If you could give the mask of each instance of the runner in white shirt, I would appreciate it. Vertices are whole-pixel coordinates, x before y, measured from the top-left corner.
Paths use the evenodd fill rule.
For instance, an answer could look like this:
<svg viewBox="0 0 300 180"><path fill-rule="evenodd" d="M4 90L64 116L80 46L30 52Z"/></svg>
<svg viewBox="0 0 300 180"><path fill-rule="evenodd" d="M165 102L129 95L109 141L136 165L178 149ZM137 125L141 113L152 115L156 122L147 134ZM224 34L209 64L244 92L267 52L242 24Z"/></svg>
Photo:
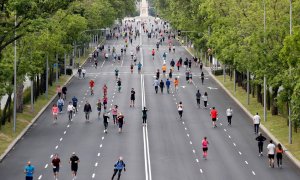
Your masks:
<svg viewBox="0 0 300 180"><path fill-rule="evenodd" d="M70 122L72 120L72 116L75 109L72 102L69 102L69 104L67 108L68 116Z"/></svg>
<svg viewBox="0 0 300 180"><path fill-rule="evenodd" d="M228 122L228 125L231 125L231 121L233 113L233 111L231 107L229 107L226 111L227 118Z"/></svg>
<svg viewBox="0 0 300 180"><path fill-rule="evenodd" d="M267 147L268 151L269 164L269 168L270 167L274 168L274 159L276 146L274 145L272 140L270 140L270 142Z"/></svg>
<svg viewBox="0 0 300 180"><path fill-rule="evenodd" d="M256 115L253 117L254 131L255 134L258 134L259 127L260 123L260 119L261 119L259 115L258 114L257 112Z"/></svg>

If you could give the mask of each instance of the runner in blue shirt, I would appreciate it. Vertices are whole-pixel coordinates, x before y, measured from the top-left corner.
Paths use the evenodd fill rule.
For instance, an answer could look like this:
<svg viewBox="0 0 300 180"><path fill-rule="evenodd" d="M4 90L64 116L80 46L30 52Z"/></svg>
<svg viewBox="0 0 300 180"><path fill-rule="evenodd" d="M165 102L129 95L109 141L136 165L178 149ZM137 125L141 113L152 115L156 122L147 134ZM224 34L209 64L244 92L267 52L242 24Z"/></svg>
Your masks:
<svg viewBox="0 0 300 180"><path fill-rule="evenodd" d="M113 180L116 174L118 173L118 180L120 179L122 170L124 169L124 171L126 171L125 166L125 164L122 157L121 156L115 164L114 167L114 172L112 178L112 180Z"/></svg>
<svg viewBox="0 0 300 180"><path fill-rule="evenodd" d="M32 166L30 161L28 161L27 164L24 169L25 177L26 180L33 180L33 176L35 168L33 167L35 166Z"/></svg>
<svg viewBox="0 0 300 180"><path fill-rule="evenodd" d="M169 94L170 92L169 93L170 85L171 83L169 79L166 80L167 93Z"/></svg>

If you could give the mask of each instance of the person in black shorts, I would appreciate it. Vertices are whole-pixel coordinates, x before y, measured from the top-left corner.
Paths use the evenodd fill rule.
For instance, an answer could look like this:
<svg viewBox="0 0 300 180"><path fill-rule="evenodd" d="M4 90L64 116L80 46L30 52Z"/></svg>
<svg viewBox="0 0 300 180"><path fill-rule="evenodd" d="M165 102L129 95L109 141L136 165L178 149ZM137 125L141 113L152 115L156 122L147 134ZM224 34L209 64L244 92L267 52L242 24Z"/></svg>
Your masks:
<svg viewBox="0 0 300 180"><path fill-rule="evenodd" d="M80 163L78 156L76 156L75 152L73 152L71 158L70 156L70 160L69 162L71 165L71 169L73 178L76 178L77 177L78 165L79 161Z"/></svg>
<svg viewBox="0 0 300 180"><path fill-rule="evenodd" d="M60 157L59 159L58 154L55 154L52 160L53 171L54 175L54 179L57 180L58 179L58 175L60 167Z"/></svg>
<svg viewBox="0 0 300 180"><path fill-rule="evenodd" d="M119 133L123 132L122 131L122 129L124 122L124 115L121 113L120 112L117 118L119 127Z"/></svg>
<svg viewBox="0 0 300 180"><path fill-rule="evenodd" d="M135 97L135 93L134 88L132 88L131 92L130 101L131 99L130 103L130 107L134 107Z"/></svg>
<svg viewBox="0 0 300 180"><path fill-rule="evenodd" d="M147 121L147 112L148 110L145 106L142 111L142 115L143 125L146 125Z"/></svg>

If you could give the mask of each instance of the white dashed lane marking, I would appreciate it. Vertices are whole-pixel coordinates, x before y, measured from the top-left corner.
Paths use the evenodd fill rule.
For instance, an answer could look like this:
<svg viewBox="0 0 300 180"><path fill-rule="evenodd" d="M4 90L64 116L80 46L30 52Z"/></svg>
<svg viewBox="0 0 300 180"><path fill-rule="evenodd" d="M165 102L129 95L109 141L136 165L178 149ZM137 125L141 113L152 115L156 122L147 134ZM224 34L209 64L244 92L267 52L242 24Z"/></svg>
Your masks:
<svg viewBox="0 0 300 180"><path fill-rule="evenodd" d="M200 173L203 173L202 169L200 169Z"/></svg>
<svg viewBox="0 0 300 180"><path fill-rule="evenodd" d="M45 170L48 166L48 165L47 163L45 166Z"/></svg>
<svg viewBox="0 0 300 180"><path fill-rule="evenodd" d="M253 173L251 174L256 175L254 171L251 172Z"/></svg>
<svg viewBox="0 0 300 180"><path fill-rule="evenodd" d="M239 154L242 155L242 154L239 150Z"/></svg>
<svg viewBox="0 0 300 180"><path fill-rule="evenodd" d="M235 145L237 144L233 143L234 146L237 146Z"/></svg>
<svg viewBox="0 0 300 180"><path fill-rule="evenodd" d="M98 162L96 162L95 165L96 168L98 166Z"/></svg>
<svg viewBox="0 0 300 180"><path fill-rule="evenodd" d="M100 153L98 153L97 155L99 158L100 154Z"/></svg>
<svg viewBox="0 0 300 180"><path fill-rule="evenodd" d="M246 161L245 162L248 166L248 162Z"/></svg>
<svg viewBox="0 0 300 180"><path fill-rule="evenodd" d="M93 173L92 176L93 180L95 177L95 173Z"/></svg>
<svg viewBox="0 0 300 180"><path fill-rule="evenodd" d="M66 131L64 131L64 134L66 134Z"/></svg>
<svg viewBox="0 0 300 180"><path fill-rule="evenodd" d="M99 147L102 148L102 144L101 143Z"/></svg>
<svg viewBox="0 0 300 180"><path fill-rule="evenodd" d="M58 145L54 148L57 149L58 149Z"/></svg>
<svg viewBox="0 0 300 180"><path fill-rule="evenodd" d="M64 140L62 139L64 138L60 138L60 141Z"/></svg>
<svg viewBox="0 0 300 180"><path fill-rule="evenodd" d="M41 174L38 178L38 180L42 179L42 175Z"/></svg>

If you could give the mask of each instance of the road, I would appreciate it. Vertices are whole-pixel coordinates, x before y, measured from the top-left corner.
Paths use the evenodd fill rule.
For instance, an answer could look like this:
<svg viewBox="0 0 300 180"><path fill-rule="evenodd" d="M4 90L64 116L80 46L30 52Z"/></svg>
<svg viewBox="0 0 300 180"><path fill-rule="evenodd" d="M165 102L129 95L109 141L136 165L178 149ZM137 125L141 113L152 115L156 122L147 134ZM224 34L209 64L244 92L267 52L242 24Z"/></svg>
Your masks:
<svg viewBox="0 0 300 180"><path fill-rule="evenodd" d="M133 41L120 63L113 63L112 60L105 61L100 57L97 70L90 61L84 65L87 71L87 79L79 79L75 76L68 85L68 100L75 95L79 100L79 113L75 115L72 122L68 122L66 113L61 114L56 125L52 125L51 107L48 107L38 120L8 155L0 164L0 173L4 180L15 180L24 178L23 169L26 161L30 160L36 168L35 179L53 180L51 164L51 158L54 153L58 153L62 161L59 179L72 179L68 160L72 152L76 152L80 159L78 179L111 179L114 164L120 155L124 158L127 171L122 174L122 179L134 180L149 179L199 180L220 179L231 180L235 179L298 180L300 176L300 171L284 156L283 169L273 169L268 167L266 156L259 157L251 121L246 114L218 85L204 69L206 77L204 85L199 81L200 69L193 65L192 70L194 76L192 84L186 84L184 68L174 72L174 76L179 76L180 82L179 92L163 93L155 94L153 84L156 70L161 68L163 62L162 57L163 52L168 52L168 46L164 42L152 61L151 52L158 40L154 38L148 39L146 34L142 32L142 36ZM97 99L103 97L102 88L105 83L108 87L109 108L115 104L119 105L119 109L125 116L124 132L118 134L118 128L110 121L107 134L103 133L104 128L102 118L98 120L96 110ZM199 89L202 93L207 92L209 96L209 107L215 106L220 115L217 128L212 128L208 109L196 107L195 92ZM141 43L141 49L137 56L138 60L142 62L143 66L142 74L138 74L136 66L132 75L130 71L131 58L129 54ZM167 65L172 57L176 60L180 57L184 59L192 56L176 42L176 53L167 54ZM208 160L202 159L201 141L204 136L207 136L209 143ZM92 105L91 122L85 122L83 107L86 100ZM105 48L115 46L118 53L125 40L117 39L107 41ZM119 69L122 82L122 90L120 94L116 90L116 82L114 74L115 67ZM225 111L230 105L234 111L233 122L232 126L227 126ZM143 106L148 107L148 126L142 126L141 110ZM136 90L136 103L134 108L129 107L131 87ZM176 105L179 101L183 102L184 107L183 120L179 119ZM89 95L88 82L93 78L95 82L95 96ZM148 22L146 27L150 30L154 20L150 17Z"/></svg>

